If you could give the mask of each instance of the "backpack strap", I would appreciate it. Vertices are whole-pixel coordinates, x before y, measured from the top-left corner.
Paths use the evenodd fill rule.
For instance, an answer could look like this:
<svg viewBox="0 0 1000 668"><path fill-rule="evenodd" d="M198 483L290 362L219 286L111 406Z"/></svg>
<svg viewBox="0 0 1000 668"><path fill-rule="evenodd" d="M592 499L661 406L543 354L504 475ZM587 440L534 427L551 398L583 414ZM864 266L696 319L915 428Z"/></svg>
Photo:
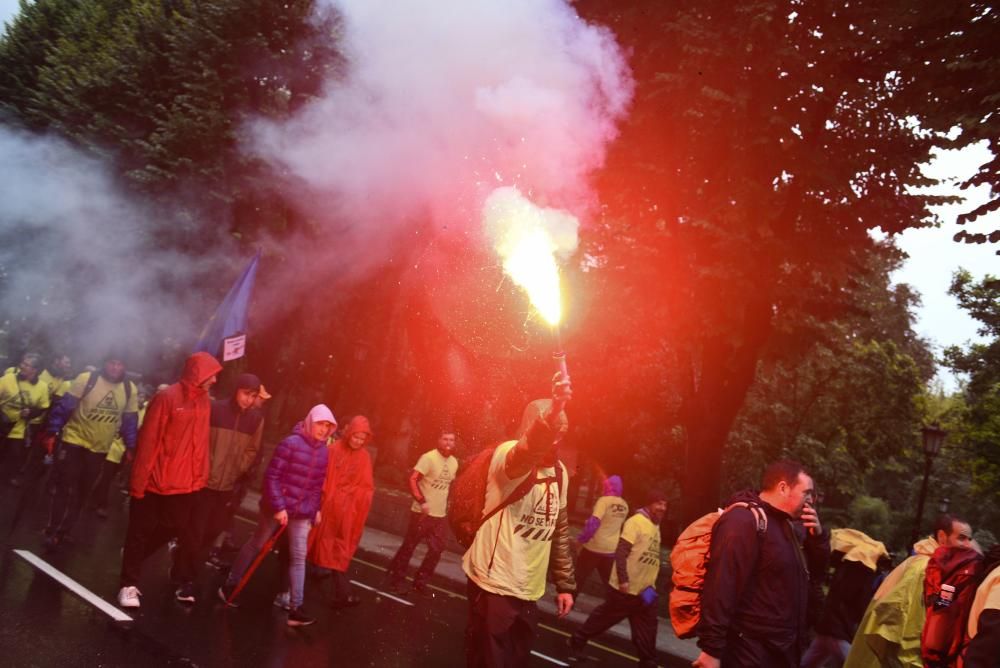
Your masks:
<svg viewBox="0 0 1000 668"><path fill-rule="evenodd" d="M488 521L492 517L501 511L505 508L526 496L538 481L537 476L537 468L532 468L525 478L513 491L488 513L483 516L479 523L480 527Z"/></svg>
<svg viewBox="0 0 1000 668"><path fill-rule="evenodd" d="M83 398L87 396L94 388L96 384L99 377L99 372L95 370L91 371L89 377L82 393L79 399L82 403Z"/></svg>
<svg viewBox="0 0 1000 668"><path fill-rule="evenodd" d="M100 375L99 371L95 370L90 372L90 375L83 391L78 401L80 401L91 392L94 388ZM126 376L123 381L124 385L125 401L125 407L127 407L131 397L132 384Z"/></svg>
<svg viewBox="0 0 1000 668"><path fill-rule="evenodd" d="M762 507L755 503L751 502L739 501L728 506L722 511L724 513L735 507L742 507L748 509L754 517L758 538L762 538L766 534L768 523L767 517Z"/></svg>

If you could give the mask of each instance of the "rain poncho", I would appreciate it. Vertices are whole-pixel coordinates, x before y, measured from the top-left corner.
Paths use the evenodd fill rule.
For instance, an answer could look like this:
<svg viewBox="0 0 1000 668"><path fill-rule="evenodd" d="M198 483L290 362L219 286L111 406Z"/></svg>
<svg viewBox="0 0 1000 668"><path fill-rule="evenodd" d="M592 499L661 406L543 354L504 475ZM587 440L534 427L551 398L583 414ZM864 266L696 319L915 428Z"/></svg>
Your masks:
<svg viewBox="0 0 1000 668"><path fill-rule="evenodd" d="M861 621L844 668L879 668L883 666L908 666L921 667L920 639L925 617L923 594L924 577L929 559L938 546L937 541L930 537L916 543L914 547L915 555L908 558L889 574L876 592Z"/></svg>
<svg viewBox="0 0 1000 668"><path fill-rule="evenodd" d="M355 450L348 445L353 434L360 432L368 434L370 440L371 432L367 418L358 416L352 419L342 437L330 446L328 467L323 489L322 514L321 521L310 534L308 560L318 566L339 571L346 571L360 540L374 494L374 488L371 458L364 447Z"/></svg>

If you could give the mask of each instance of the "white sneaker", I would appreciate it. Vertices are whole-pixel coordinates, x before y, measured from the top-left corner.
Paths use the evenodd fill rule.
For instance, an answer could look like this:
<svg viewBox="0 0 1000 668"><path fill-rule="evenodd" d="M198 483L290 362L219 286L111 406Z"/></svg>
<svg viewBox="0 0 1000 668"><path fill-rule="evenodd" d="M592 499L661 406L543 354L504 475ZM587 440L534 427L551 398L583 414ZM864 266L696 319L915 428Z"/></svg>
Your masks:
<svg viewBox="0 0 1000 668"><path fill-rule="evenodd" d="M290 592L286 591L278 594L274 599L273 606L281 608L287 611L291 610L290 599Z"/></svg>
<svg viewBox="0 0 1000 668"><path fill-rule="evenodd" d="M119 592L118 597L119 606L129 608L136 608L140 607L140 602L139 598L141 594L137 587L133 586L122 587Z"/></svg>

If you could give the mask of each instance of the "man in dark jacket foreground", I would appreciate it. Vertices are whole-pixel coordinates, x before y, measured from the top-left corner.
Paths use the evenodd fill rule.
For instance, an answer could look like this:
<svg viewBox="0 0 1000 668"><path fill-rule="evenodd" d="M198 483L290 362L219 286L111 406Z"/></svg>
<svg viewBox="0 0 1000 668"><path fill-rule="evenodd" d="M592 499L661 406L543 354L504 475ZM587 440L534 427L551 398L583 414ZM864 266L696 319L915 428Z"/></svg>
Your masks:
<svg viewBox="0 0 1000 668"><path fill-rule="evenodd" d="M812 503L814 494L813 481L799 463L781 460L769 466L764 473L760 495L744 491L728 502L742 501L759 505L765 512L768 526L760 532L754 513L746 507L736 507L722 515L713 529L711 553L702 594L702 614L697 628L701 653L693 665L705 667L745 667L797 668L807 633L806 613L811 573L824 573L829 553L829 535L824 532ZM807 535L802 547L794 523L800 520Z"/></svg>

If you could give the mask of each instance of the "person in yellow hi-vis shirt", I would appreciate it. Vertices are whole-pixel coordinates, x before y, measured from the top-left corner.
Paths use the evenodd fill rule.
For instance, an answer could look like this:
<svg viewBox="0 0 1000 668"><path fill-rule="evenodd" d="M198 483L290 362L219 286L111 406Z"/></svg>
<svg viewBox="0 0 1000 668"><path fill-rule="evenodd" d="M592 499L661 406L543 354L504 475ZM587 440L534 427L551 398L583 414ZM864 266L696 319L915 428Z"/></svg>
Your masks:
<svg viewBox="0 0 1000 668"><path fill-rule="evenodd" d="M105 357L101 372L83 372L73 382L69 390L53 409L46 427L46 449L55 452L56 435L61 433L61 443L55 456L55 482L46 534L46 548L51 550L60 546L77 521L81 509L97 478L116 434L121 434L127 450L134 452L137 432L138 390L126 377L123 355L112 353Z"/></svg>
<svg viewBox="0 0 1000 668"><path fill-rule="evenodd" d="M625 522L615 553L615 566L610 579L605 602L593 610L587 620L573 635L570 641L572 663L584 660L583 651L588 641L626 618L630 624L632 639L638 651L640 668L656 667L655 645L657 622L657 601L656 582L660 567L660 547L661 539L659 525L667 509L667 500L663 493L656 491L648 495L647 504Z"/></svg>
<svg viewBox="0 0 1000 668"><path fill-rule="evenodd" d="M407 532L403 542L389 566L389 590L398 593L403 593L410 560L417 545L426 540L427 552L414 578L413 591L417 593L427 593L427 585L441 557L447 537L447 503L449 488L457 473L459 463L454 455L456 436L453 431L443 430L439 436L436 448L423 453L414 467L409 482L410 489L413 499Z"/></svg>
<svg viewBox="0 0 1000 668"><path fill-rule="evenodd" d="M21 481L20 475L26 473L35 458L41 460L43 456L44 426L50 408L56 404L69 388L70 384L68 377L71 372L71 357L62 353L57 353L50 358L48 364L38 373L38 382L47 386L49 398L49 409L35 412L28 425L31 443L23 442L24 448L19 451L11 466L14 475L10 480L11 485L20 487ZM16 374L19 367L9 367L4 374Z"/></svg>
<svg viewBox="0 0 1000 668"><path fill-rule="evenodd" d="M126 453L126 446L120 434L115 437L103 463L100 474L91 491L91 501L98 517L105 520L108 516L108 506L111 483L121 469ZM139 386L137 428L141 428L152 389L148 386Z"/></svg>
<svg viewBox="0 0 1000 668"><path fill-rule="evenodd" d="M5 468L10 468L12 484L24 460L24 446L29 445L26 441L26 427L35 418L44 413L49 406L49 394L47 386L38 379L41 368L41 356L35 353L26 353L22 358L16 374L6 374L0 378L0 436L4 437L3 459L7 461Z"/></svg>
<svg viewBox="0 0 1000 668"><path fill-rule="evenodd" d="M576 541L582 546L576 562L576 579L578 590L582 590L584 582L595 568L605 585L610 578L616 549L623 524L628 516L629 506L622 497L623 487L622 479L616 475L611 475L603 483L603 494L596 502L591 514Z"/></svg>

